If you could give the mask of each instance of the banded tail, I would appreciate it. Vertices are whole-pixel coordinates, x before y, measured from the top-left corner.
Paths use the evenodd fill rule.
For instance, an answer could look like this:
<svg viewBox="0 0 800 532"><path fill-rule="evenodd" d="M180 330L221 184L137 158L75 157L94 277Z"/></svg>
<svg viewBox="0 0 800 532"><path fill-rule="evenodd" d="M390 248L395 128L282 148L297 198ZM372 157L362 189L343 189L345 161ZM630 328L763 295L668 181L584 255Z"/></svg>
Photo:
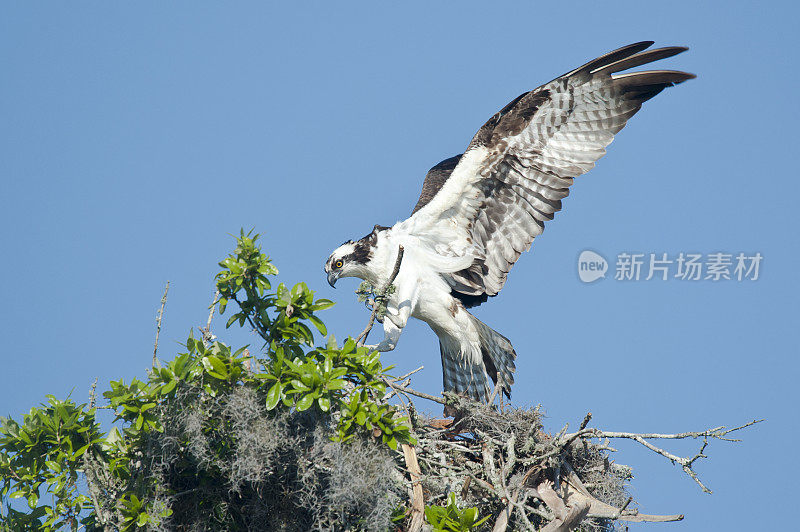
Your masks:
<svg viewBox="0 0 800 532"><path fill-rule="evenodd" d="M488 374L494 384L498 384L498 374L502 380L502 391L505 396L510 398L511 386L514 382L515 360L516 354L509 340L467 312L479 338L479 352L469 348L467 353L463 352L461 344L449 338L440 338L440 349L443 373L443 390L466 396L479 402L488 402L491 390L486 375Z"/></svg>

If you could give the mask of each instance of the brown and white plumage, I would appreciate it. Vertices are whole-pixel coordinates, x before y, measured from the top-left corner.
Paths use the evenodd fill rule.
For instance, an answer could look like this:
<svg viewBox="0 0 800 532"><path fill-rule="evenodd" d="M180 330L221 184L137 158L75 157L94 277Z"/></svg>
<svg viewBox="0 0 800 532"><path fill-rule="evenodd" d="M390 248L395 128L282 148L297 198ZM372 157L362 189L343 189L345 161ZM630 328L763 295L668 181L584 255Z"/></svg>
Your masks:
<svg viewBox="0 0 800 532"><path fill-rule="evenodd" d="M626 46L609 53L518 97L488 120L471 141L465 155L443 161L429 172L413 215L415 231L422 233L439 226L455 226L452 232L474 244L477 252L476 259L469 268L449 275L448 280L456 296L462 298L467 306L479 304L500 291L512 266L560 209L574 179L590 170L606 152L605 148L644 102L665 88L695 77L685 72L659 70L618 74L623 70L675 55L688 49L683 47L670 47L643 51L653 43L649 41Z"/></svg>
<svg viewBox="0 0 800 532"><path fill-rule="evenodd" d="M605 153L605 148L645 102L665 88L695 77L685 72L662 70L622 72L682 52L687 48L671 47L647 50L653 43L649 41L629 45L604 55L513 100L480 127L464 153L441 162L429 171L411 217L388 228L378 228L358 242L349 242L333 252L325 267L332 285L340 276L356 276L377 284L389 277L398 245L404 245L406 252L384 326L387 338L375 347L380 350L393 349L409 316L428 322L440 339L445 389L482 399L489 394L485 371L508 392L513 379L515 353L509 341L472 316L465 308L480 304L501 291L512 266L559 210L575 178L589 171Z"/></svg>

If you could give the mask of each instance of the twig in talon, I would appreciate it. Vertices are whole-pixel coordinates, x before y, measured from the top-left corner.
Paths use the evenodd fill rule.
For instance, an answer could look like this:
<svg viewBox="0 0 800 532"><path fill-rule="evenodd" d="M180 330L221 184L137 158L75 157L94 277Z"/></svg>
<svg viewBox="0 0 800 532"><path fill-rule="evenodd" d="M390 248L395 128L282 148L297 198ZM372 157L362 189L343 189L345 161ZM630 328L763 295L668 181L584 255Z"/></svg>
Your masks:
<svg viewBox="0 0 800 532"><path fill-rule="evenodd" d="M380 302L385 301L391 287L399 272L404 253L404 248L401 244L399 247L398 254L393 270L386 284L380 292L376 294L375 301L367 326L356 339L357 346L363 346L374 324L378 311L381 306Z"/></svg>

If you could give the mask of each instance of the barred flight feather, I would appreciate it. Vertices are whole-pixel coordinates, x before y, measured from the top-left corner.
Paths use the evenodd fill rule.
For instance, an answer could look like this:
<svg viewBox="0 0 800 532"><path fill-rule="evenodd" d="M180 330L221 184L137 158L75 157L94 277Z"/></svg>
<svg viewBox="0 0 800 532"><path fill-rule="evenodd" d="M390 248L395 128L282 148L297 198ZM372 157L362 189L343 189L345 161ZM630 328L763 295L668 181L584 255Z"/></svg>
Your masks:
<svg viewBox="0 0 800 532"><path fill-rule="evenodd" d="M464 220L453 229L453 239L469 239L481 253L488 271L482 273L472 270L450 274L454 296L464 295L475 296L476 285L482 285L484 296L494 296L500 291L513 264L543 230L545 222L553 219L575 178L589 171L606 152L606 147L645 101L667 87L695 77L685 72L662 70L622 73L618 72L673 56L686 50L683 46L646 50L653 42L645 41L615 50L513 100L494 116L476 133L464 154L446 160L433 168L426 178L422 195L412 214L422 222L416 225L422 232L432 225L449 223L454 219ZM465 165L465 156L476 154L474 158ZM480 201L477 210L472 200L477 196ZM468 287L464 292L458 292L464 284Z"/></svg>

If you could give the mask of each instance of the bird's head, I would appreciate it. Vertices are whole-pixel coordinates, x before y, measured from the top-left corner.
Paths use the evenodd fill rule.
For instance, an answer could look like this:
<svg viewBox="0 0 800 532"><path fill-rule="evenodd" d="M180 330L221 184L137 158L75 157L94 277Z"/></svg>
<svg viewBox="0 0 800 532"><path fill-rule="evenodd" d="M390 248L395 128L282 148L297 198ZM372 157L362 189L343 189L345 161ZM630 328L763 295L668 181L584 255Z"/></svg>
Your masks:
<svg viewBox="0 0 800 532"><path fill-rule="evenodd" d="M351 240L347 241L333 251L326 261L324 269L329 283L334 288L337 280L342 277L356 277L367 280L370 272L369 263L373 256L377 242L379 232L389 228L376 225L371 233L355 242Z"/></svg>
<svg viewBox="0 0 800 532"><path fill-rule="evenodd" d="M355 256L355 243L352 241L347 241L331 253L326 262L324 269L327 274L327 279L330 285L335 288L336 281L341 277L348 277L355 276L355 270L354 266Z"/></svg>

